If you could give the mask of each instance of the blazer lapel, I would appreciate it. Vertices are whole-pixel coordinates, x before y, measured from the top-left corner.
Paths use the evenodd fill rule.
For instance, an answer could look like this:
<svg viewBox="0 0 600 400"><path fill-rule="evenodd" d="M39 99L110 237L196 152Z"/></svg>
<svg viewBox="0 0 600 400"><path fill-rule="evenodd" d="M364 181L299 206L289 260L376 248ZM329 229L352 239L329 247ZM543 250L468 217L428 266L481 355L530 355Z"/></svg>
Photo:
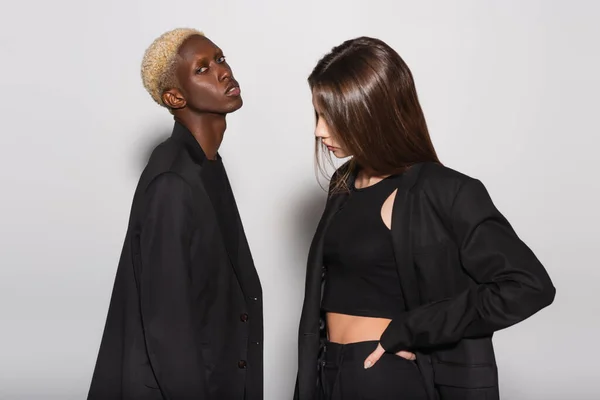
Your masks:
<svg viewBox="0 0 600 400"><path fill-rule="evenodd" d="M411 189L418 177L422 164L416 164L403 174L394 202L392 217L392 232L393 244L397 267L402 291L405 303L408 310L418 307L421 303L417 275L414 266L412 247L411 226L413 211L413 196Z"/></svg>
<svg viewBox="0 0 600 400"><path fill-rule="evenodd" d="M318 334L319 330L319 312L321 300L321 289L324 269L323 262L323 252L325 235L328 227L336 214L342 209L348 196L342 193L331 195L328 200L323 215L319 223L310 248L307 265L307 275L304 310L301 323L301 326L306 327L305 334Z"/></svg>
<svg viewBox="0 0 600 400"><path fill-rule="evenodd" d="M196 167L190 173L189 177L190 182L195 182L194 188L200 196L208 198L210 206L210 212L223 240L227 255L240 284L242 290L245 294L249 294L244 286L245 282L241 273L238 261L239 238L238 233L241 228L238 224L237 207L226 172L224 172L224 181L216 181L213 175L209 180L205 174L207 171L203 168L207 166L206 155L199 144L188 129L180 123L175 122L173 131L172 138L182 144L194 162ZM210 193L215 193L223 190L226 196L231 196L231 209L229 211L231 218L224 219L222 215L220 219L214 203L214 199Z"/></svg>
<svg viewBox="0 0 600 400"><path fill-rule="evenodd" d="M320 309L324 268L323 263L323 252L325 235L328 227L336 214L343 206L348 194L334 194L329 197L322 217L317 228L310 248L307 265L307 272L304 302L300 324L299 346L300 352L298 356L299 367L298 384L298 394L300 399L311 399L315 397L316 388L314 383L319 379L317 370L318 360L320 336Z"/></svg>
<svg viewBox="0 0 600 400"><path fill-rule="evenodd" d="M414 262L412 244L412 218L414 214L414 195L411 190L416 182L423 164L416 164L403 175L394 203L392 218L392 232L393 244L400 284L406 307L408 311L418 307L422 304L420 295L418 278ZM424 381L429 400L439 400L435 389L433 372L430 355L416 350L418 356L416 361Z"/></svg>
<svg viewBox="0 0 600 400"><path fill-rule="evenodd" d="M348 195L344 193L332 195L327 202L323 215L319 223L310 248L309 257L309 264L318 267L322 267L324 240L326 231L333 218L343 207L347 199Z"/></svg>

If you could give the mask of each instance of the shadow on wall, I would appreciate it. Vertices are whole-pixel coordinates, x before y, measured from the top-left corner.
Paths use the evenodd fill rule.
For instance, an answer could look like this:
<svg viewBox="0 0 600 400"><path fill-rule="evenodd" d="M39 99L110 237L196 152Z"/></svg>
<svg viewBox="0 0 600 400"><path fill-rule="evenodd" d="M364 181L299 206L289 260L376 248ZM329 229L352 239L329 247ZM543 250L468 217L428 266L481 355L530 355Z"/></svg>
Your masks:
<svg viewBox="0 0 600 400"><path fill-rule="evenodd" d="M171 136L172 130L172 126L160 126L147 129L140 135L139 134L140 139L135 146L133 158L135 161L135 169L138 176L146 166L151 155L155 148Z"/></svg>
<svg viewBox="0 0 600 400"><path fill-rule="evenodd" d="M301 257L303 266L306 266L306 262L309 248L325 206L327 194L324 190L319 187L312 187L311 189L301 191L301 195L295 197L296 201L291 204L292 208L292 224L293 230L291 233L297 243L295 247L298 251L297 257ZM296 268L292 272L297 280L304 281L305 277L305 268Z"/></svg>

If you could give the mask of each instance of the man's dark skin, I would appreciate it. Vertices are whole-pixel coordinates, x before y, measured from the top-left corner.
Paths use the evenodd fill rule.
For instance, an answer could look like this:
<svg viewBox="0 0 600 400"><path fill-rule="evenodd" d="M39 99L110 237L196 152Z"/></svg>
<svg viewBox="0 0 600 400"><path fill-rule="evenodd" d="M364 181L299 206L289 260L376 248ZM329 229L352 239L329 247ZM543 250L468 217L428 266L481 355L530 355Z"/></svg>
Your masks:
<svg viewBox="0 0 600 400"><path fill-rule="evenodd" d="M166 90L162 96L163 101L171 110L176 120L189 129L202 148L208 159L214 160L223 138L226 127L226 115L239 109L243 103L239 90L239 86L232 73L231 69L223 57L223 52L209 39L198 34L187 39L181 47L175 73L180 87Z"/></svg>

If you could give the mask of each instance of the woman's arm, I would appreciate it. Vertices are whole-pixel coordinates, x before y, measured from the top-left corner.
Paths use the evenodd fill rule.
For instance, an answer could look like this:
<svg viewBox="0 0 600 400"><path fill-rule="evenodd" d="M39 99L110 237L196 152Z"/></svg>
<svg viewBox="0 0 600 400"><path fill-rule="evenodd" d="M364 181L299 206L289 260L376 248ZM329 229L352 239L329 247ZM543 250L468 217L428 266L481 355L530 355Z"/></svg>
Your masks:
<svg viewBox="0 0 600 400"><path fill-rule="evenodd" d="M459 248L463 268L477 284L453 297L421 306L405 313L392 321L381 337L381 343L384 349L391 352L430 347L456 342L465 337L487 336L498 330L508 327L525 319L552 303L555 295L555 289L546 271L530 249L521 241L508 222L496 208L482 183L473 179L464 183L457 193L451 209L450 218L454 238Z"/></svg>

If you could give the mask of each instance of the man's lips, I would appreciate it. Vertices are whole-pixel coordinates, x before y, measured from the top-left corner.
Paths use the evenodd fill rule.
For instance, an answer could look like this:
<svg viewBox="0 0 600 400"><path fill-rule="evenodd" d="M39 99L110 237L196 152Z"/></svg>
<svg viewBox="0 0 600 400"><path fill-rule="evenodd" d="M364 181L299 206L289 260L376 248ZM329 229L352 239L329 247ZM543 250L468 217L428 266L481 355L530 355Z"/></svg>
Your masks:
<svg viewBox="0 0 600 400"><path fill-rule="evenodd" d="M225 92L225 95L230 96L239 96L241 92L239 85L237 82L233 81L227 88Z"/></svg>

